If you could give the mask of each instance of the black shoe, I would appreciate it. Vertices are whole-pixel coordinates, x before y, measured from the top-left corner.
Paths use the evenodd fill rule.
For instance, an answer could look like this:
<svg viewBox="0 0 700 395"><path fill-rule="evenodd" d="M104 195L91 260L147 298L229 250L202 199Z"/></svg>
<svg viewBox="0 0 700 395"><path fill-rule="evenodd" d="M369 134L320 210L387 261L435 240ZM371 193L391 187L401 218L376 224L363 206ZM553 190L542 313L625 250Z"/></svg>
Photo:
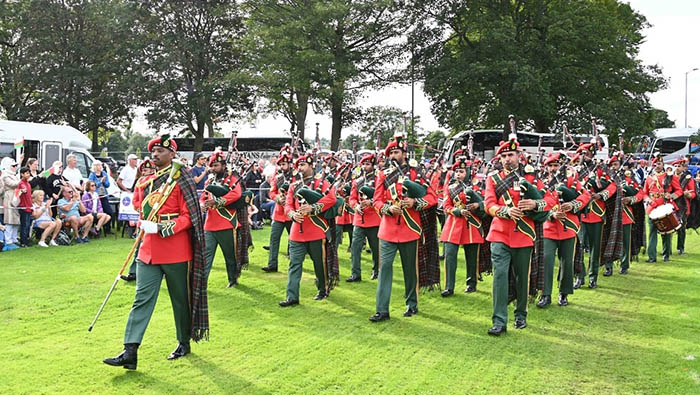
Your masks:
<svg viewBox="0 0 700 395"><path fill-rule="evenodd" d="M369 321L374 322L378 322L388 320L390 319L390 317L389 313L380 313L378 312L373 315L374 316L369 317Z"/></svg>
<svg viewBox="0 0 700 395"><path fill-rule="evenodd" d="M361 276L351 275L352 276L348 278L347 277L346 282L357 282L361 281Z"/></svg>
<svg viewBox="0 0 700 395"><path fill-rule="evenodd" d="M583 278L577 278L573 286L573 289L580 289L583 284Z"/></svg>
<svg viewBox="0 0 700 395"><path fill-rule="evenodd" d="M482 280L483 282L483 277L480 273L477 279L477 280L481 282Z"/></svg>
<svg viewBox="0 0 700 395"><path fill-rule="evenodd" d="M322 300L328 298L329 295L327 293L320 291L319 291L316 296L314 296L313 300Z"/></svg>
<svg viewBox="0 0 700 395"><path fill-rule="evenodd" d="M613 275L613 271L612 268L606 268L604 273L603 276L608 277Z"/></svg>
<svg viewBox="0 0 700 395"><path fill-rule="evenodd" d="M286 300L284 301L280 301L279 304L282 307L287 307L296 305L300 304L298 300Z"/></svg>
<svg viewBox="0 0 700 395"><path fill-rule="evenodd" d="M591 289L593 289L597 288L597 281L595 280L590 280L588 284L588 287Z"/></svg>
<svg viewBox="0 0 700 395"><path fill-rule="evenodd" d="M190 353L190 344L189 342L183 343L184 342L179 342L178 346L176 348L167 358L169 360L175 360L185 356L186 355Z"/></svg>
<svg viewBox="0 0 700 395"><path fill-rule="evenodd" d="M371 253L371 249L365 249L365 251L364 249L365 253Z"/></svg>
<svg viewBox="0 0 700 395"><path fill-rule="evenodd" d="M686 254L685 250L683 249L679 249L678 252L679 255L683 255Z"/></svg>
<svg viewBox="0 0 700 395"><path fill-rule="evenodd" d="M229 282L226 288L230 288L234 287L238 285L238 281L236 280L234 280Z"/></svg>
<svg viewBox="0 0 700 395"><path fill-rule="evenodd" d="M493 327L489 329L487 333L492 336L499 336L506 333L507 331L506 327L505 326L501 326L495 325Z"/></svg>
<svg viewBox="0 0 700 395"><path fill-rule="evenodd" d="M418 314L418 310L419 309L415 308L408 307L406 311L404 312L403 316L406 317L410 317L414 315Z"/></svg>
<svg viewBox="0 0 700 395"><path fill-rule="evenodd" d="M658 260L654 259L648 258L650 259L648 259L644 262L649 263L654 263Z"/></svg>
<svg viewBox="0 0 700 395"><path fill-rule="evenodd" d="M277 272L278 270L278 268L276 267L265 266L261 269L265 272Z"/></svg>
<svg viewBox="0 0 700 395"><path fill-rule="evenodd" d="M264 245L262 248L265 250L269 251L270 250L270 246L268 245Z"/></svg>
<svg viewBox="0 0 700 395"><path fill-rule="evenodd" d="M566 306L568 305L568 301L567 294L563 294L561 293L559 294L558 305L561 306Z"/></svg>
<svg viewBox="0 0 700 395"><path fill-rule="evenodd" d="M527 324L525 319L516 319L514 324L514 328L517 329L523 329L527 327Z"/></svg>
<svg viewBox="0 0 700 395"><path fill-rule="evenodd" d="M620 269L619 273L622 275L624 275L628 274L628 269Z"/></svg>
<svg viewBox="0 0 700 395"><path fill-rule="evenodd" d="M670 261L670 257L669 256L665 256L663 259L663 262L667 262Z"/></svg>
<svg viewBox="0 0 700 395"><path fill-rule="evenodd" d="M446 289L442 291L441 294L442 297L448 297L453 295L454 293L454 291L452 290Z"/></svg>
<svg viewBox="0 0 700 395"><path fill-rule="evenodd" d="M444 260L445 257L444 254L438 256L439 260Z"/></svg>
<svg viewBox="0 0 700 395"><path fill-rule="evenodd" d="M351 246L348 246L347 250L346 251L346 252L351 253Z"/></svg>
<svg viewBox="0 0 700 395"><path fill-rule="evenodd" d="M104 363L113 366L122 366L126 369L135 370L137 366L137 350L140 344L134 343L129 344L125 344L124 350L118 355L112 358L107 358L103 360Z"/></svg>
<svg viewBox="0 0 700 395"><path fill-rule="evenodd" d="M378 277L378 273L376 271L372 271L370 278L370 280L376 280Z"/></svg>
<svg viewBox="0 0 700 395"><path fill-rule="evenodd" d="M127 275L121 275L120 278L128 282L135 281L136 279L136 275L132 273L131 273Z"/></svg>
<svg viewBox="0 0 700 395"><path fill-rule="evenodd" d="M551 296L549 295L542 295L536 305L539 308L543 308L551 304Z"/></svg>
<svg viewBox="0 0 700 395"><path fill-rule="evenodd" d="M476 287L474 286L469 285L464 291L466 293L471 293L476 292Z"/></svg>

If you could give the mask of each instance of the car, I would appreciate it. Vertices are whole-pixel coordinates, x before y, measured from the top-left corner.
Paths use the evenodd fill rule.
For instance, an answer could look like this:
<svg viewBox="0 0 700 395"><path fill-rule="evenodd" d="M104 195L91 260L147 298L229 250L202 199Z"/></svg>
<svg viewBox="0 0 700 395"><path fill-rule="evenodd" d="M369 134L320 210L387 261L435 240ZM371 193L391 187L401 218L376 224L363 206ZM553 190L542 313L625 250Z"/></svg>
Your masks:
<svg viewBox="0 0 700 395"><path fill-rule="evenodd" d="M118 176L119 165L117 161L113 158L108 156L104 157L97 157L94 159L101 161L105 166L111 174L110 175L114 178L117 174Z"/></svg>

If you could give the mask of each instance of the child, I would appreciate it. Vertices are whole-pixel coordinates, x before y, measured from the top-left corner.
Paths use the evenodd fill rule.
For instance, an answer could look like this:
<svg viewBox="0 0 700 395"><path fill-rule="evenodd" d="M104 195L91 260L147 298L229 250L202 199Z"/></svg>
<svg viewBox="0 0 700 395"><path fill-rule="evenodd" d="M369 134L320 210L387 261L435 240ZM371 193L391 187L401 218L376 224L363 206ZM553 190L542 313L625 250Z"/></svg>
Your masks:
<svg viewBox="0 0 700 395"><path fill-rule="evenodd" d="M27 166L20 169L20 181L15 191L15 192L19 197L19 205L17 208L20 215L20 243L21 247L27 247L29 239L29 234L31 229L32 217L32 200L31 196L32 190L31 186L28 180L31 176L30 170Z"/></svg>

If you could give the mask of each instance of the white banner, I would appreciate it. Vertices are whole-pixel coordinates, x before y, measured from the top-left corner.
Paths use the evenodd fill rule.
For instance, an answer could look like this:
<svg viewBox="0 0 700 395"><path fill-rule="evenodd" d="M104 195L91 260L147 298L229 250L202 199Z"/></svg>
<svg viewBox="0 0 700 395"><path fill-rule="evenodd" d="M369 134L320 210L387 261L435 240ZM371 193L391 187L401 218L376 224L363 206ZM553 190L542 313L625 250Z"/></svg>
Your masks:
<svg viewBox="0 0 700 395"><path fill-rule="evenodd" d="M139 217L139 213L135 209L133 205L133 192L128 192L122 191L120 197L120 202L119 209L118 220L127 221L138 221Z"/></svg>

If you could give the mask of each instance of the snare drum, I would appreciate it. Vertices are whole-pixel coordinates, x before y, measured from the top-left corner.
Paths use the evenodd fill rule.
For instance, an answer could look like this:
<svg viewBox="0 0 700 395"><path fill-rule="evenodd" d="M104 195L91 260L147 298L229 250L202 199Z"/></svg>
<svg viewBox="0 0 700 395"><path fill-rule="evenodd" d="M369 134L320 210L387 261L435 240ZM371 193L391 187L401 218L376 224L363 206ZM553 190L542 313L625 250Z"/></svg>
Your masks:
<svg viewBox="0 0 700 395"><path fill-rule="evenodd" d="M652 210L649 215L649 219L653 222L660 234L669 234L674 232L681 227L681 223L677 214L676 213L672 204L664 204Z"/></svg>

